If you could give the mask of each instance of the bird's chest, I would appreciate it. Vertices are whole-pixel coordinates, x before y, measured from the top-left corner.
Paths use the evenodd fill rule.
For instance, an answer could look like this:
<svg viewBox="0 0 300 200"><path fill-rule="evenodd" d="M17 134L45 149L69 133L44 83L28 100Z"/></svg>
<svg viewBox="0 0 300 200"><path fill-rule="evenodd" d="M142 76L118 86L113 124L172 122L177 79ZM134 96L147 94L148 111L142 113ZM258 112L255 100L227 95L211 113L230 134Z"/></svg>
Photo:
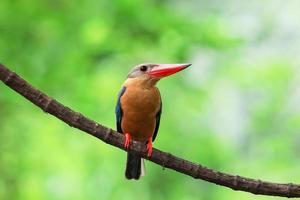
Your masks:
<svg viewBox="0 0 300 200"><path fill-rule="evenodd" d="M153 135L155 129L156 123L156 115L160 108L160 95L158 89L154 88L149 90L143 89L127 88L124 94L121 99L122 111L123 111L122 128L124 132L130 133L134 140L145 141Z"/></svg>
<svg viewBox="0 0 300 200"><path fill-rule="evenodd" d="M123 96L121 100L123 112L129 114L134 115L133 117L138 119L139 118L145 118L153 116L155 117L155 116L158 111L160 104L160 96L159 92L156 88L150 89L128 88Z"/></svg>

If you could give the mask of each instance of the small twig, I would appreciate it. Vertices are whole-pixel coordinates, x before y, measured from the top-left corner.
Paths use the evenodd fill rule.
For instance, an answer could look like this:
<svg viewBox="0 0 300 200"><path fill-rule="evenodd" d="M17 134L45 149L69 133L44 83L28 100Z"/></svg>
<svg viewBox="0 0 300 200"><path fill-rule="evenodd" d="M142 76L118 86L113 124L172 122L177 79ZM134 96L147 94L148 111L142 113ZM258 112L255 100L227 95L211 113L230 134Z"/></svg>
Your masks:
<svg viewBox="0 0 300 200"><path fill-rule="evenodd" d="M300 185L292 184L293 183L288 184L274 183L237 176L219 172L205 167L201 165L177 157L169 153L163 152L157 149L153 149L152 158L147 157L146 149L144 144L137 142L133 142L130 151L136 152L144 158L149 160L165 168L169 168L195 178L204 180L233 189L257 194L274 196L291 197L300 197ZM26 98L44 111L53 115L68 124L100 139L105 142L126 151L123 146L124 136L117 132L103 126L93 121L63 105L54 99L36 89L24 80L1 64L0 65L0 79L8 86Z"/></svg>

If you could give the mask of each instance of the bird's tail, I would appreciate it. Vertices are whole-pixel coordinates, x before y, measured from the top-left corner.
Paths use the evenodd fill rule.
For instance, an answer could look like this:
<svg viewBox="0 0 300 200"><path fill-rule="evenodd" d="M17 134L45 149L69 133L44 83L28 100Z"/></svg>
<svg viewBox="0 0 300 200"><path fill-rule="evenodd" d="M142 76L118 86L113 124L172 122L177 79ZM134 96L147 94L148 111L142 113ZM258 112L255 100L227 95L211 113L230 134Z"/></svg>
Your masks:
<svg viewBox="0 0 300 200"><path fill-rule="evenodd" d="M128 179L134 179L138 180L140 177L145 175L145 169L144 160L139 156L134 153L130 152L130 154L128 151L127 156L127 161L126 166L125 177Z"/></svg>

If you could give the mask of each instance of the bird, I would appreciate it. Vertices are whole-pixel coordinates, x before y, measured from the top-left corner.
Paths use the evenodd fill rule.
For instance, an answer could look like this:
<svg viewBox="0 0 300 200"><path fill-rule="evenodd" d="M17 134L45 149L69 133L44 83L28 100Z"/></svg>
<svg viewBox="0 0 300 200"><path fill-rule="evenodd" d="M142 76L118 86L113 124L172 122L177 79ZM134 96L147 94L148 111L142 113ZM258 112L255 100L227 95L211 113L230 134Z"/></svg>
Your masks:
<svg viewBox="0 0 300 200"><path fill-rule="evenodd" d="M134 67L129 73L119 92L115 109L117 131L125 135L124 146L128 150L132 139L133 140L145 143L147 150L147 156L151 158L152 152L152 144L155 140L159 129L162 110L162 102L160 92L156 85L162 78L169 76L189 67L191 64L148 64L140 64ZM144 160L136 153L132 152L128 152L125 173L125 177L130 180L133 179L138 180L140 177L145 175L145 171Z"/></svg>

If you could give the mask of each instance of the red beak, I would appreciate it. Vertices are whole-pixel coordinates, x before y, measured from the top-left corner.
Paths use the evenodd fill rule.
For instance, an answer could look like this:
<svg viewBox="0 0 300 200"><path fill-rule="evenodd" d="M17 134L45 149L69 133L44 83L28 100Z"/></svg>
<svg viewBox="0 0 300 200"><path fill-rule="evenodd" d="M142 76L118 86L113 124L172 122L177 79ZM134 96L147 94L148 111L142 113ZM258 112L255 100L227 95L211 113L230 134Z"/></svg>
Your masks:
<svg viewBox="0 0 300 200"><path fill-rule="evenodd" d="M155 78L162 78L176 73L190 66L192 64L158 64L152 68L148 74L151 76Z"/></svg>

